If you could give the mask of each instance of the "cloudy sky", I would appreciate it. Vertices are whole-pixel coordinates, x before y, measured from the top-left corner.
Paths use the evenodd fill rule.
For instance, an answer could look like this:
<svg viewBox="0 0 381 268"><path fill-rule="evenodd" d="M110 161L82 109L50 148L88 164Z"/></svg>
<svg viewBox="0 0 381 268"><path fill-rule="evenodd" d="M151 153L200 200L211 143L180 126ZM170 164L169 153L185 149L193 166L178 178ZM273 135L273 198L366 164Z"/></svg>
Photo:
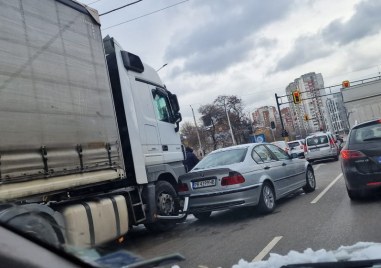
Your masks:
<svg viewBox="0 0 381 268"><path fill-rule="evenodd" d="M187 0L144 0L137 4L101 17L103 34L115 37L124 49L138 55L148 64L155 68L160 68L164 63L169 64L158 72L167 88L178 95L184 120L191 120L191 104L196 110L200 105L212 102L219 95L237 95L242 98L249 112L262 105L275 105L274 93L285 94L284 88L296 78L307 72L321 72L326 86L337 84L346 79L353 80L376 76L381 68L381 0L318 0ZM94 3L89 5L102 13L135 0L83 0L85 4ZM144 17L139 17L172 5L174 6Z"/></svg>

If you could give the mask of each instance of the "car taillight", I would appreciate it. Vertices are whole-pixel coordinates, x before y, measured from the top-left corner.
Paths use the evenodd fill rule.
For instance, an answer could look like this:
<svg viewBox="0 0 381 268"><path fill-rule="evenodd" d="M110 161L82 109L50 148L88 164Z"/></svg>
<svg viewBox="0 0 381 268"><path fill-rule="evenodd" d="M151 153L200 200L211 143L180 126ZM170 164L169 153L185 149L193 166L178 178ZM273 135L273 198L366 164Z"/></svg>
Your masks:
<svg viewBox="0 0 381 268"><path fill-rule="evenodd" d="M342 150L340 154L341 154L342 159L346 160L358 158L366 157L366 155L359 151L349 150Z"/></svg>
<svg viewBox="0 0 381 268"><path fill-rule="evenodd" d="M239 173L234 172L234 173L229 174L229 176L227 177L223 177L221 181L221 185L224 186L232 185L237 184L239 184L245 182L245 180L243 176Z"/></svg>
<svg viewBox="0 0 381 268"><path fill-rule="evenodd" d="M178 192L184 192L189 191L188 185L185 183L181 183L179 184L178 185Z"/></svg>
<svg viewBox="0 0 381 268"><path fill-rule="evenodd" d="M304 151L306 154L307 150L307 145L304 145Z"/></svg>
<svg viewBox="0 0 381 268"><path fill-rule="evenodd" d="M368 181L367 186L380 186L381 184L381 182L369 182Z"/></svg>
<svg viewBox="0 0 381 268"><path fill-rule="evenodd" d="M304 149L305 147L302 145L300 145L300 149Z"/></svg>

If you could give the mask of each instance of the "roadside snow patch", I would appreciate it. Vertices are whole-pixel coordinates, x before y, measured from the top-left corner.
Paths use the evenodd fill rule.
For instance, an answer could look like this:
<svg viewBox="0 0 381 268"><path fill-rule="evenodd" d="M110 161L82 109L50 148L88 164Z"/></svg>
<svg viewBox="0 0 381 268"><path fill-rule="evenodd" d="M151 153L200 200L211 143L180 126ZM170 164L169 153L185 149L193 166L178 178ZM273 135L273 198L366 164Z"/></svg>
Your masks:
<svg viewBox="0 0 381 268"><path fill-rule="evenodd" d="M337 250L329 251L322 249L315 251L309 248L303 252L291 251L285 256L273 253L270 253L269 259L265 261L253 262L248 262L242 259L235 265L231 268L278 268L284 265L293 264L307 263L328 262L347 261L362 260L377 259L381 258L381 243L359 242L351 246L340 246Z"/></svg>

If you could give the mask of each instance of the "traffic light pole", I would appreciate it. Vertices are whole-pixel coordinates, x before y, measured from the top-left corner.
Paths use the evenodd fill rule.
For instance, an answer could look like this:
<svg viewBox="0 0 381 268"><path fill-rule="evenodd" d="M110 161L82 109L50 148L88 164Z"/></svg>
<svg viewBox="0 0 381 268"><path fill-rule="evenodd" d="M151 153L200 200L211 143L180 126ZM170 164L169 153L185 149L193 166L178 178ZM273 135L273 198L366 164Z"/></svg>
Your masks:
<svg viewBox="0 0 381 268"><path fill-rule="evenodd" d="M278 111L280 119L280 121L282 129L282 134L284 131L285 130L283 121L280 108L280 104L278 100L278 96L275 92L275 97Z"/></svg>

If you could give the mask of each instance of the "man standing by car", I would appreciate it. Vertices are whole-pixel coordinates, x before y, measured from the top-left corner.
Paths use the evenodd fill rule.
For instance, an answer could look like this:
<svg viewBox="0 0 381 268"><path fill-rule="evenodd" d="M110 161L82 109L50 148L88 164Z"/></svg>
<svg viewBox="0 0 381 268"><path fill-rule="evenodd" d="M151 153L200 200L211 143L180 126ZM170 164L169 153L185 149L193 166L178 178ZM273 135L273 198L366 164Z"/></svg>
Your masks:
<svg viewBox="0 0 381 268"><path fill-rule="evenodd" d="M186 147L186 158L184 162L186 169L188 173L199 161L199 160L193 152L193 149L189 148L191 147Z"/></svg>

